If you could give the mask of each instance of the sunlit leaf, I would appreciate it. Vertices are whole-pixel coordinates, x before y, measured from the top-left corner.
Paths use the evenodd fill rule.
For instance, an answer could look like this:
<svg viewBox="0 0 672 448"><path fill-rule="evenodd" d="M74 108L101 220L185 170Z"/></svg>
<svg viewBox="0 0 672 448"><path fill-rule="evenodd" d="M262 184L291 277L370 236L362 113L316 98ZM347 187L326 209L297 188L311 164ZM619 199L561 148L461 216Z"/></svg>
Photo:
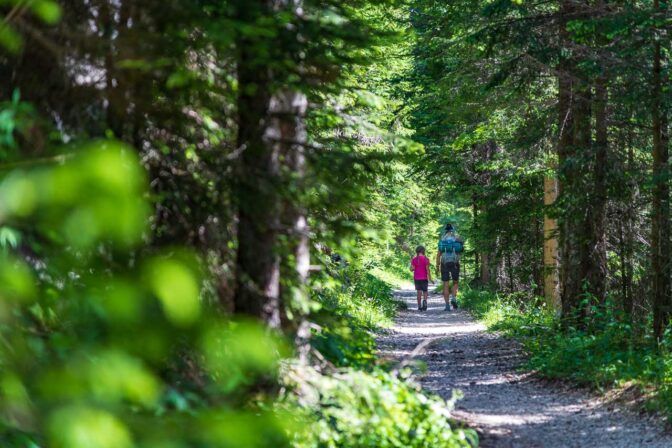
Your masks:
<svg viewBox="0 0 672 448"><path fill-rule="evenodd" d="M180 326L192 325L198 318L200 313L199 285L193 272L179 260L156 258L146 265L145 272L149 286L159 300L168 319L174 324Z"/></svg>
<svg viewBox="0 0 672 448"><path fill-rule="evenodd" d="M22 261L12 257L0 256L0 301L11 301L16 300L23 301L32 299L36 296L37 290L31 269Z"/></svg>
<svg viewBox="0 0 672 448"><path fill-rule="evenodd" d="M81 406L74 406L59 409L50 417L48 426L50 447L55 448L129 448L133 447L132 439L128 428L118 419L113 415L103 410Z"/></svg>
<svg viewBox="0 0 672 448"><path fill-rule="evenodd" d="M39 0L31 2L31 6L34 14L38 17L44 22L48 24L53 24L57 23L60 19L62 15L62 11L60 6L55 1L49 0Z"/></svg>
<svg viewBox="0 0 672 448"><path fill-rule="evenodd" d="M19 51L23 44L23 40L19 34L9 26L5 24L5 26L0 27L0 46L11 53L15 53Z"/></svg>

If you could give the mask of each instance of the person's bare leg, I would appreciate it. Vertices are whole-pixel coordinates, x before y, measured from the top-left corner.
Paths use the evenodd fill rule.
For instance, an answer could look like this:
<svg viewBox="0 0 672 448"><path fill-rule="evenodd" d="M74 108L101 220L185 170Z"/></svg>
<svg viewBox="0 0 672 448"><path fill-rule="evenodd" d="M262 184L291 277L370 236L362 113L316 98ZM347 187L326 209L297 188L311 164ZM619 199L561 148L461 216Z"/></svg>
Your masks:
<svg viewBox="0 0 672 448"><path fill-rule="evenodd" d="M449 305L450 287L450 283L449 281L445 281L444 283L443 281L443 294L444 300L446 305Z"/></svg>
<svg viewBox="0 0 672 448"><path fill-rule="evenodd" d="M453 297L457 300L459 286L458 288L458 281L454 281L453 284Z"/></svg>
<svg viewBox="0 0 672 448"><path fill-rule="evenodd" d="M422 292L421 290L417 290L417 300L418 308L421 308L421 302Z"/></svg>

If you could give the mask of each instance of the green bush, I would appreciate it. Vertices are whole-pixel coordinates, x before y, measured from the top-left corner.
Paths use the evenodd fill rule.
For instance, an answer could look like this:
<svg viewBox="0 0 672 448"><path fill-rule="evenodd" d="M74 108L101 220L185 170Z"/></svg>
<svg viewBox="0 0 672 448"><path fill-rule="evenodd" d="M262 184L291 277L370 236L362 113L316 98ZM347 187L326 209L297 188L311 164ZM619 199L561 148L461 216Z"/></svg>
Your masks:
<svg viewBox="0 0 672 448"><path fill-rule="evenodd" d="M449 415L454 400L447 402L437 397L424 395L419 386L409 378L399 378L392 374L376 370L369 373L356 370L341 370L328 377L303 369L287 376L294 387L303 392L288 399L292 405L298 404L304 409L307 419L311 420L305 431L298 433L294 442L296 448L376 447L432 448L468 447L477 446L477 437L474 431L460 428L451 420Z"/></svg>
<svg viewBox="0 0 672 448"><path fill-rule="evenodd" d="M352 366L364 367L371 366L375 360L375 341L372 331L389 326L399 306L393 297L390 285L360 268L348 267L337 273L341 276L342 282L317 290L314 294L315 298L321 306L321 310L314 316L315 321L321 326L321 330L316 332L312 341L313 346L328 360L339 367Z"/></svg>

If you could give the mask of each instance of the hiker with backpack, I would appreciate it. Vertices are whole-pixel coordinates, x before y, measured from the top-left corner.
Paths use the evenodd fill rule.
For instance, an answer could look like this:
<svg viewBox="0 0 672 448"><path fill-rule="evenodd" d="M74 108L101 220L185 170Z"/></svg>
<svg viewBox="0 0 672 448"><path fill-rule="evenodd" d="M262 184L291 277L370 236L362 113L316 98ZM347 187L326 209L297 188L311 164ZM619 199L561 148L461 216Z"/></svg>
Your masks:
<svg viewBox="0 0 672 448"><path fill-rule="evenodd" d="M449 311L458 307L457 299L460 268L460 254L464 249L464 245L463 240L456 235L455 230L451 223L447 223L444 228L443 233L438 244L438 250L436 258L436 268L437 274L440 272L443 283L443 293L445 304L445 311ZM452 280L452 288L449 282Z"/></svg>
<svg viewBox="0 0 672 448"><path fill-rule="evenodd" d="M420 245L416 247L416 256L412 258L410 269L414 274L414 281L417 294L418 311L427 311L428 287L429 282L433 282L431 275L431 262L425 255L425 250L424 246Z"/></svg>

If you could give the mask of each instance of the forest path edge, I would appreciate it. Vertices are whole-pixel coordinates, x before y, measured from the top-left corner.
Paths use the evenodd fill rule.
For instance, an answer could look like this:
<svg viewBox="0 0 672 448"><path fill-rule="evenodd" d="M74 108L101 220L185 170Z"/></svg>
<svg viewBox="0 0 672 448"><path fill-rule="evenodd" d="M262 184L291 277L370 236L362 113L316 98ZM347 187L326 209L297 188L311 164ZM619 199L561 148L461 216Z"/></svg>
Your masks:
<svg viewBox="0 0 672 448"><path fill-rule="evenodd" d="M409 309L400 312L392 330L378 337L379 352L381 356L409 363L416 359L425 363L428 369L419 377L422 387L449 400L457 389L465 396L457 402L452 415L479 432L482 447L631 447L635 446L662 447L672 446L672 436L664 431L656 419L631 413L597 399L584 390L568 387L563 388L540 381L529 373L521 372L520 368L525 359L520 346L513 340L488 332L464 310L445 312L442 296L430 293L428 312L416 311L415 291L409 289L395 290L395 298L406 303Z"/></svg>

